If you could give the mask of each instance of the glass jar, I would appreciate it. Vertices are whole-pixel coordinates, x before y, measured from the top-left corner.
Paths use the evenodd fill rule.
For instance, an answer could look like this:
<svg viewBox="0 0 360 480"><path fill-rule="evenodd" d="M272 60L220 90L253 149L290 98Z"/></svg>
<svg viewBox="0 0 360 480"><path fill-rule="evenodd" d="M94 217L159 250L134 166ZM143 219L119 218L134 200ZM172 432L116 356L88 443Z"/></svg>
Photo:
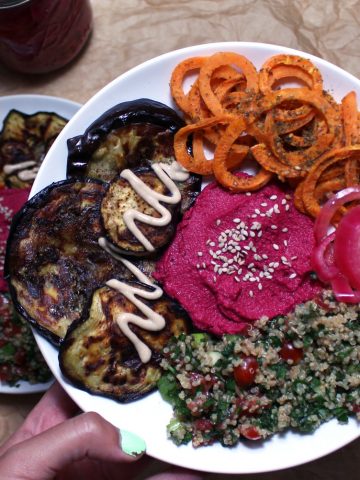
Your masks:
<svg viewBox="0 0 360 480"><path fill-rule="evenodd" d="M88 39L92 28L92 12L89 0L0 0L0 62L14 70L25 73L45 73L56 70L66 65L78 55Z"/></svg>

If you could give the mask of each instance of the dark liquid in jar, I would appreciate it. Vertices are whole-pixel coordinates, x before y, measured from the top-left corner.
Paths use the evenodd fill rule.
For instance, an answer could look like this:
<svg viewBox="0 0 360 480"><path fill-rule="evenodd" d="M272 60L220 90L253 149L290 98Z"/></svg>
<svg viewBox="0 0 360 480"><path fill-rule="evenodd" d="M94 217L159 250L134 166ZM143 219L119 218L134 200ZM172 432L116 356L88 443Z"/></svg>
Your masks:
<svg viewBox="0 0 360 480"><path fill-rule="evenodd" d="M45 73L59 69L74 59L84 46L92 29L92 13L89 0L0 0L0 62L10 68L23 73Z"/></svg>

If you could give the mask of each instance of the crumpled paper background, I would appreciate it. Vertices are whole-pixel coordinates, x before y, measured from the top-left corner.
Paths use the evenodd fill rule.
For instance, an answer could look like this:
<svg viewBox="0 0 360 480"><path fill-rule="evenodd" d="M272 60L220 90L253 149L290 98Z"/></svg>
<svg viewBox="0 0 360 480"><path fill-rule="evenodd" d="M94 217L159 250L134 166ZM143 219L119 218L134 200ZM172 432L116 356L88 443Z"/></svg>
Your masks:
<svg viewBox="0 0 360 480"><path fill-rule="evenodd" d="M0 68L0 94L38 93L61 96L83 103L106 84L128 69L153 57L172 50L196 44L224 41L252 41L282 45L309 52L332 62L360 78L360 1L354 0L162 0L92 0L94 12L94 31L88 47L78 59L68 67L50 75L35 77L12 74Z"/></svg>
<svg viewBox="0 0 360 480"><path fill-rule="evenodd" d="M332 62L360 78L360 0L355 0L92 0L94 15L94 31L85 51L70 65L61 71L43 76L27 76L11 73L0 67L0 96L23 93L37 93L64 97L83 103L114 78L136 65L153 57L172 50L196 44L224 41L254 41L282 45L309 52ZM276 473L237 476L214 475L205 477L213 480L240 478L244 480L324 480L357 479L360 465L359 440L337 452L307 465ZM22 420L38 397L17 398L1 395L0 400L0 442L6 438ZM165 465L154 462L152 471L162 470Z"/></svg>

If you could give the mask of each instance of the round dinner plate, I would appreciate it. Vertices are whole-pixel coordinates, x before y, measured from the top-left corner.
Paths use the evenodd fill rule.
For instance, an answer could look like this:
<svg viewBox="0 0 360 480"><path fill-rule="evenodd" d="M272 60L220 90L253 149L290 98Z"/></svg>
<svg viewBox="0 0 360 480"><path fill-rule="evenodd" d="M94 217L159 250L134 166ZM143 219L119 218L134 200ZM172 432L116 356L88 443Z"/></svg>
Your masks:
<svg viewBox="0 0 360 480"><path fill-rule="evenodd" d="M132 431L140 436L146 441L148 454L155 458L174 464L203 471L218 473L250 473L272 471L283 469L311 461L327 454L343 446L358 437L360 433L359 425L353 418L348 424L343 425L334 420L323 425L312 434L305 435L289 432L279 435L275 435L267 441L259 442L240 442L238 446L231 448L224 448L219 444L195 449L190 445L177 447L167 438L166 426L172 416L172 408L155 392L138 401L127 404L121 404L109 399L87 393L74 387L63 378L59 369L57 351L53 346L37 334L38 343L55 376L78 405L85 411L96 411L119 428L123 428ZM193 56L205 56L221 51L232 51L247 56L258 68L271 55L280 53L297 54L310 58L320 69L324 79L325 88L339 100L350 90L355 90L360 96L360 81L345 71L317 57L287 48L268 44L231 42L209 44L190 47L165 54L141 64L115 79L86 103L66 126L50 150L33 185L32 195L52 182L64 179L66 174L67 139L83 133L86 128L106 110L121 102L147 97L175 107L170 95L169 82L172 70L183 59Z"/></svg>
<svg viewBox="0 0 360 480"><path fill-rule="evenodd" d="M26 114L33 114L42 111L55 113L69 120L78 111L81 106L80 104L69 100L57 97L43 95L29 94L22 94L20 95L12 95L0 97L0 131L2 128L2 124L9 111L14 109ZM0 380L0 394L21 394L36 393L46 391L53 382L32 384L26 381L19 381L16 385L12 386Z"/></svg>

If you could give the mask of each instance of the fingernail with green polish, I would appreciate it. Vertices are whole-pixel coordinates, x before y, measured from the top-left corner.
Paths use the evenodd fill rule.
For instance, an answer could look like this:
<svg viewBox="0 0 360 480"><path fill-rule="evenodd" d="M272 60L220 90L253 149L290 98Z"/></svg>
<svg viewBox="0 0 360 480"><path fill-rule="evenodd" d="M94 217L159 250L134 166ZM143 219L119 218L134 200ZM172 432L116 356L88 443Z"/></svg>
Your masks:
<svg viewBox="0 0 360 480"><path fill-rule="evenodd" d="M129 431L121 429L120 432L120 446L123 452L131 456L135 457L140 455L145 452L146 448L145 441L140 437Z"/></svg>

